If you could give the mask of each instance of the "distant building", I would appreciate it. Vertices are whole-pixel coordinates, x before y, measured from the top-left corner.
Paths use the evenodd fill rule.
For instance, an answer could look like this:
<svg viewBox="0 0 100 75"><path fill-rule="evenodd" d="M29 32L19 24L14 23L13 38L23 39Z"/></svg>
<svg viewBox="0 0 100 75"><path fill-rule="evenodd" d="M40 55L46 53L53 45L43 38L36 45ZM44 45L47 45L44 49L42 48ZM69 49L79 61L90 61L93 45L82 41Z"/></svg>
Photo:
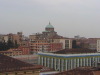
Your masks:
<svg viewBox="0 0 100 75"><path fill-rule="evenodd" d="M19 46L18 49L22 51L22 55L29 55L30 53L30 47L24 46Z"/></svg>
<svg viewBox="0 0 100 75"><path fill-rule="evenodd" d="M37 39L37 35L29 35L29 38L31 42L35 41Z"/></svg>
<svg viewBox="0 0 100 75"><path fill-rule="evenodd" d="M94 49L97 50L97 40L100 38L88 38L89 44L89 49L93 49L92 50Z"/></svg>
<svg viewBox="0 0 100 75"><path fill-rule="evenodd" d="M5 35L3 37L4 42L8 42L9 36Z"/></svg>
<svg viewBox="0 0 100 75"><path fill-rule="evenodd" d="M10 33L5 35L3 34L0 35L0 42L8 42L9 38L14 44L16 42L20 45L22 41L23 37L22 32L17 32L19 33L15 34Z"/></svg>
<svg viewBox="0 0 100 75"><path fill-rule="evenodd" d="M37 40L35 41L30 43L30 47L31 51L36 52L42 51L40 52L49 51L50 51L50 44L45 40Z"/></svg>
<svg viewBox="0 0 100 75"><path fill-rule="evenodd" d="M10 49L7 51L0 51L0 54L8 56L15 56L22 55L22 50L18 49Z"/></svg>
<svg viewBox="0 0 100 75"><path fill-rule="evenodd" d="M7 42L9 38L9 36L7 35L2 35L4 34L0 35L0 42Z"/></svg>
<svg viewBox="0 0 100 75"><path fill-rule="evenodd" d="M74 47L72 48L85 48L93 50L97 50L97 40L100 39L100 38L86 38L84 39L73 39L73 43L75 44L71 45Z"/></svg>
<svg viewBox="0 0 100 75"><path fill-rule="evenodd" d="M100 39L98 39L97 42L97 52L100 52Z"/></svg>
<svg viewBox="0 0 100 75"><path fill-rule="evenodd" d="M23 40L20 45L21 46L25 47L29 47L30 45L30 44L29 40Z"/></svg>
<svg viewBox="0 0 100 75"><path fill-rule="evenodd" d="M57 51L62 50L62 48L63 44L61 43L50 43L50 48L49 52L53 52Z"/></svg>
<svg viewBox="0 0 100 75"><path fill-rule="evenodd" d="M16 43L20 45L21 45L23 38L22 32L17 32L17 34L11 34L13 33L8 34L9 39L12 41L14 42L12 43Z"/></svg>
<svg viewBox="0 0 100 75"><path fill-rule="evenodd" d="M72 49L72 40L67 38L57 38L59 39L56 38L51 39L53 40L53 43L62 43L62 49Z"/></svg>
<svg viewBox="0 0 100 75"><path fill-rule="evenodd" d="M25 55L29 55L30 53L30 48L29 47L25 47L21 46L17 48L12 48L8 50L4 51L0 51L0 55L1 54L9 56L14 56Z"/></svg>
<svg viewBox="0 0 100 75"><path fill-rule="evenodd" d="M73 37L76 39L85 39L85 37L80 37L80 35L77 35Z"/></svg>

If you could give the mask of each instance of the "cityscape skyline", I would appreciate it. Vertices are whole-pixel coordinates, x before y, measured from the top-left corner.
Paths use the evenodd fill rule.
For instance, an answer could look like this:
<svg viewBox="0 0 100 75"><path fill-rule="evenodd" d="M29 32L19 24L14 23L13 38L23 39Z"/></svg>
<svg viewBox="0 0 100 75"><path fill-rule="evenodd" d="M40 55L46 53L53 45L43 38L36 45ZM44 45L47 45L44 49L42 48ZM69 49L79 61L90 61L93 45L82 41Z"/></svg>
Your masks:
<svg viewBox="0 0 100 75"><path fill-rule="evenodd" d="M100 21L99 23L100 15L99 16L100 11L99 8L100 10L99 0L90 0L86 1L74 0L41 0L21 0L22 1L18 0L16 1L10 0L0 0L0 11L1 9L0 16L0 30L1 30L0 34L17 33L15 32L21 31L25 34L23 35L30 35L30 34L44 31L45 26L48 25L49 21L51 22L51 23L54 27L56 32L60 35L67 37L74 37L75 35L79 35L83 37L95 37L99 38L100 37L99 32L100 34L99 27Z"/></svg>

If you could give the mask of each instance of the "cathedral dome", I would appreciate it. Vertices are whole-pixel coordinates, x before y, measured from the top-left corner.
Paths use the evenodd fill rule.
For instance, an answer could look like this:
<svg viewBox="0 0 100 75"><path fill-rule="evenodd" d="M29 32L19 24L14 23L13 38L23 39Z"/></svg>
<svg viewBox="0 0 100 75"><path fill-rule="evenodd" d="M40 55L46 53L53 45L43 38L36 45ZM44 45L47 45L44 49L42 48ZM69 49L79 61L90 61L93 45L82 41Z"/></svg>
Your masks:
<svg viewBox="0 0 100 75"><path fill-rule="evenodd" d="M54 28L50 23L49 21L49 25L48 25L44 28Z"/></svg>

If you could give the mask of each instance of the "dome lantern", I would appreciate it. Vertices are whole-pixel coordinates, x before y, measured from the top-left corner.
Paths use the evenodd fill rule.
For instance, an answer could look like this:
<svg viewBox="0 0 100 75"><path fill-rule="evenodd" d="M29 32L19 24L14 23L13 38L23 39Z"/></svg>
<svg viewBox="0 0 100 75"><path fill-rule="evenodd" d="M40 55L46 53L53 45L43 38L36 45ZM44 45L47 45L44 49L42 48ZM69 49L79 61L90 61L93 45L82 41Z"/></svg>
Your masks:
<svg viewBox="0 0 100 75"><path fill-rule="evenodd" d="M44 28L55 28L51 25L50 21L49 24Z"/></svg>

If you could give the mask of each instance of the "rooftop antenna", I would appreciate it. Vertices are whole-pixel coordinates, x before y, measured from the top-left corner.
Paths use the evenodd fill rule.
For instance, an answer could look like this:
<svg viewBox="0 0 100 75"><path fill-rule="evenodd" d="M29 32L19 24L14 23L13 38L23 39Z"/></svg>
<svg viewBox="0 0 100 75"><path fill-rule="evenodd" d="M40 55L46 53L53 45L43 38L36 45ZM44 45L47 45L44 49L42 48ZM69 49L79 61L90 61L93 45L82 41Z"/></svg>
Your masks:
<svg viewBox="0 0 100 75"><path fill-rule="evenodd" d="M49 25L51 25L50 21L49 20Z"/></svg>

